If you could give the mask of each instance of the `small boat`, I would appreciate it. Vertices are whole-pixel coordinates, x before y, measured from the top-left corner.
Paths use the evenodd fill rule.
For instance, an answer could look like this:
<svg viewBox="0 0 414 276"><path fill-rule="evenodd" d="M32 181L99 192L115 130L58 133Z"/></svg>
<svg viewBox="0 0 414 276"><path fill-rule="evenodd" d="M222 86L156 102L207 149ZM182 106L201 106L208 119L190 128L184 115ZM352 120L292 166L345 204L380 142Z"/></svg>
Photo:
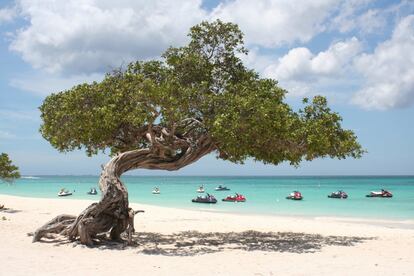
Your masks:
<svg viewBox="0 0 414 276"><path fill-rule="evenodd" d="M345 191L339 190L335 192L333 192L329 195L328 196L329 198L333 198L346 199L348 197L347 193L343 192Z"/></svg>
<svg viewBox="0 0 414 276"><path fill-rule="evenodd" d="M95 188L91 188L89 192L87 192L87 194L92 195L97 195L97 190Z"/></svg>
<svg viewBox="0 0 414 276"><path fill-rule="evenodd" d="M156 186L152 192L152 194L160 194L160 189L157 187Z"/></svg>
<svg viewBox="0 0 414 276"><path fill-rule="evenodd" d="M197 196L196 198L192 199L192 202L197 203L208 203L213 204L217 203L217 199L212 195L207 194L206 196Z"/></svg>
<svg viewBox="0 0 414 276"><path fill-rule="evenodd" d="M392 193L386 190L382 189L381 191L371 191L370 194L366 195L366 197L376 197L387 198L391 198L393 196Z"/></svg>
<svg viewBox="0 0 414 276"><path fill-rule="evenodd" d="M220 185L214 189L217 191L229 191L230 189L225 186Z"/></svg>
<svg viewBox="0 0 414 276"><path fill-rule="evenodd" d="M68 196L72 195L72 193L67 190L63 189L62 189L58 192L57 196L58 195L59 197Z"/></svg>
<svg viewBox="0 0 414 276"><path fill-rule="evenodd" d="M23 176L20 178L25 179L30 179L33 180L38 179L41 177L29 176Z"/></svg>
<svg viewBox="0 0 414 276"><path fill-rule="evenodd" d="M202 184L197 190L198 193L204 193L205 192L204 187Z"/></svg>
<svg viewBox="0 0 414 276"><path fill-rule="evenodd" d="M242 195L237 193L233 196L230 196L230 195L223 199L222 200L222 201L231 202L245 202L246 200L246 198Z"/></svg>
<svg viewBox="0 0 414 276"><path fill-rule="evenodd" d="M286 199L297 200L301 200L303 199L302 194L298 191L293 191L293 192L289 194L286 198Z"/></svg>

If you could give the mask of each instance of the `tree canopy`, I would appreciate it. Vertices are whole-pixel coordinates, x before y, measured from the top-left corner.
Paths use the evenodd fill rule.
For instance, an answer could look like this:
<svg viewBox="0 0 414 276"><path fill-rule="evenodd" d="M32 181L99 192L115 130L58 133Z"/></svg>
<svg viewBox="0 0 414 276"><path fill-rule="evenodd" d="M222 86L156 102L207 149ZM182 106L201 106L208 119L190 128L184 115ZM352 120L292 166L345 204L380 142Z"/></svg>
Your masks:
<svg viewBox="0 0 414 276"><path fill-rule="evenodd" d="M20 177L20 174L18 170L18 167L12 164L12 162L9 157L7 153L1 153L0 156L0 180L2 181L11 182L16 179Z"/></svg>
<svg viewBox="0 0 414 276"><path fill-rule="evenodd" d="M171 47L157 60L131 62L127 67L108 73L101 82L85 83L48 96L40 108L43 121L40 132L55 148L63 152L84 148L89 156L108 149L112 155L136 149L147 149L166 160L178 160L193 145L202 139L209 148L208 152L215 152L218 158L240 163L249 158L266 163L275 164L285 161L297 166L302 160L310 160L321 157L342 158L350 157L359 158L363 152L353 131L342 128L340 115L329 108L325 97L317 96L310 100L304 98L302 110L294 111L284 100L287 91L278 86L277 80L262 78L258 73L244 66L241 57L247 54L243 41L243 34L236 24L218 21L204 22L191 28L189 34L189 43L181 47Z"/></svg>

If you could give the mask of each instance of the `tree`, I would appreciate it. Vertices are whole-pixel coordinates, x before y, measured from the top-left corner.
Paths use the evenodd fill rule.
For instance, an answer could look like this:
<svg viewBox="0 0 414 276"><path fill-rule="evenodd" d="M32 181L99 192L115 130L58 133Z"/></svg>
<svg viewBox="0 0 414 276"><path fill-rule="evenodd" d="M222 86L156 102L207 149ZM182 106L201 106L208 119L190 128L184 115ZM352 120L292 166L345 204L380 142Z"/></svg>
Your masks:
<svg viewBox="0 0 414 276"><path fill-rule="evenodd" d="M51 232L67 235L71 239L79 238L81 243L91 245L98 234L109 232L111 238L117 240L125 230L133 231L133 212L128 205L128 192L119 178L124 172L135 169L177 170L195 162L206 154L215 153L217 158L240 164L248 158L275 165L285 161L297 166L301 161L324 157L344 158L349 157L359 158L363 152L353 132L341 127L341 117L330 109L325 98L317 96L310 103L304 98L304 108L296 112L283 101L286 93L273 79L260 78L259 74L243 65L240 56L248 53L243 44L243 35L236 24L218 21L204 22L191 28L189 34L190 42L185 47L171 47L162 56L162 60L132 62L124 70L120 69L107 74L103 81L77 85L71 89L48 96L40 108L43 122L40 130L43 136L53 147L62 152L84 149L89 156L108 150L113 157L103 169L99 182L102 193L102 200L90 206L77 217L72 216L58 217L36 231L34 241Z"/></svg>
<svg viewBox="0 0 414 276"><path fill-rule="evenodd" d="M20 174L18 170L18 167L12 164L12 162L9 157L7 153L1 153L0 156L0 181L9 182L13 182L15 179L20 178Z"/></svg>
<svg viewBox="0 0 414 276"><path fill-rule="evenodd" d="M12 164L12 162L9 157L7 153L1 153L0 156L0 182L6 182L10 183L14 181L15 179L20 178L20 174L18 170L18 167ZM1 209L5 206L0 204L0 209Z"/></svg>

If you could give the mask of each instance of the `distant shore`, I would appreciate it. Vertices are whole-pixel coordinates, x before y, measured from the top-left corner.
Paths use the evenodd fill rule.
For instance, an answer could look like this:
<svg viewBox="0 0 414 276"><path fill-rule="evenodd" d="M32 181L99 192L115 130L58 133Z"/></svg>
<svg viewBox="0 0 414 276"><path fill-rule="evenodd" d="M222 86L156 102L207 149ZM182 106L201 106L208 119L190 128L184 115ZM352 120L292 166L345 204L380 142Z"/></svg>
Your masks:
<svg viewBox="0 0 414 276"><path fill-rule="evenodd" d="M359 219L347 221L333 218L313 218L240 215L235 214L194 211L137 204L131 204L132 208L145 210L144 214L137 214L135 218L136 245L121 249L117 246L102 245L95 248L89 248L66 241L31 243L31 237L26 235L58 214L78 214L93 201L86 200L70 200L30 198L0 195L0 203L9 209L0 211L0 257L4 260L0 268L0 274L9 275L123 275L127 274L160 275L228 275L236 269L238 275L269 275L273 274L306 275L405 275L412 275L414 271L414 256L410 253L414 247L414 230L408 221L400 225L387 221L373 222Z"/></svg>

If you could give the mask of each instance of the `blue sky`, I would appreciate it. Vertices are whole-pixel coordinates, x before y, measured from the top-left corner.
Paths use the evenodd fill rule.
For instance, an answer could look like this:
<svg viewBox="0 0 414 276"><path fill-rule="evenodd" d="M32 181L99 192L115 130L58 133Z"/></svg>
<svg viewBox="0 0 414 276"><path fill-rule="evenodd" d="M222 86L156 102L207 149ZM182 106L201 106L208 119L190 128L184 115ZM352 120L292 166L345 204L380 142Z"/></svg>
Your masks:
<svg viewBox="0 0 414 276"><path fill-rule="evenodd" d="M305 162L297 169L286 165L272 166L247 161L245 165L236 165L207 156L195 164L174 173L155 171L137 171L133 174L234 175L335 175L414 174L414 46L414 1L334 0L302 1L298 0L266 0L198 1L182 0L178 6L175 1L158 0L150 1L108 1L78 0L56 1L0 0L0 152L8 152L24 174L98 174L101 165L109 159L104 154L89 159L83 152L59 153L42 138L38 131L41 122L37 108L48 94L66 89L78 83L101 79L105 72L133 60L157 58L170 45L178 46L186 43L187 29L203 20L220 19L237 23L245 34L246 45L250 52L244 59L246 65L256 69L262 76L277 79L282 87L288 90L287 101L296 108L300 107L301 98L321 94L327 97L333 109L342 115L344 127L354 129L367 153L361 160L335 160L327 159Z"/></svg>

